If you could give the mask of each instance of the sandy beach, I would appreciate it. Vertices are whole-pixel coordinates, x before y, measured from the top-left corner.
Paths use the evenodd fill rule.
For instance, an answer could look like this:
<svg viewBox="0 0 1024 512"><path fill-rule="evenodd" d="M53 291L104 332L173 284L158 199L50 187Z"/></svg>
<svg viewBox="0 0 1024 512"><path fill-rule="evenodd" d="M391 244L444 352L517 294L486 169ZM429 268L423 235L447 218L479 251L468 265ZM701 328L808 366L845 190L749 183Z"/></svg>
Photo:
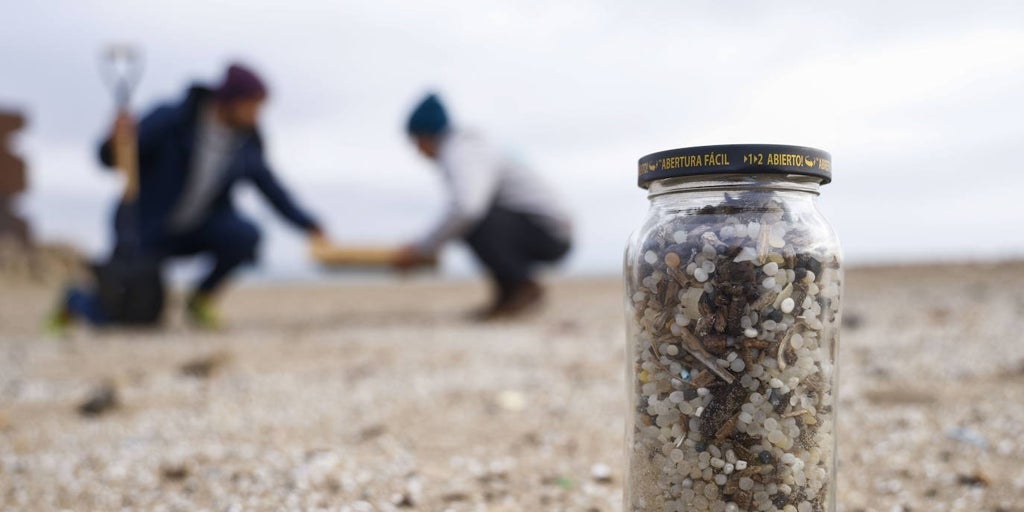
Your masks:
<svg viewBox="0 0 1024 512"><path fill-rule="evenodd" d="M622 291L617 278L553 280L546 310L523 321L482 325L466 322L463 314L484 300L486 291L479 282L399 281L383 284L252 285L232 290L223 300L228 329L214 333L197 332L182 324L176 301L167 329L159 332L74 330L65 340L43 336L39 324L55 293L51 288L18 281L0 286L0 511L92 510L621 511L625 401ZM1024 287L1024 262L992 264L871 267L847 270L840 367L838 503L843 512L1024 512ZM92 418L81 415L76 408L103 383L115 390L119 406Z"/></svg>

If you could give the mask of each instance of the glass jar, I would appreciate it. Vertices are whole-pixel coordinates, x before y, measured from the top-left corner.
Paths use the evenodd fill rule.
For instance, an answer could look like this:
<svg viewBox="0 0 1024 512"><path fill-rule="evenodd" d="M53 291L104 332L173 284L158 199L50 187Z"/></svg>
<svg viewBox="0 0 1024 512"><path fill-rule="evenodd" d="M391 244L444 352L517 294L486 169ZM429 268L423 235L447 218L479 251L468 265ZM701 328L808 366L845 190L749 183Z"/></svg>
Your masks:
<svg viewBox="0 0 1024 512"><path fill-rule="evenodd" d="M839 333L842 274L839 241L815 204L820 185L831 182L831 160L827 152L805 147L772 145L728 145L685 148L652 154L640 159L639 186L649 189L650 210L641 227L633 234L625 255L628 411L626 440L628 465L624 501L624 511L680 512L737 511L834 512L835 488L835 360Z"/></svg>

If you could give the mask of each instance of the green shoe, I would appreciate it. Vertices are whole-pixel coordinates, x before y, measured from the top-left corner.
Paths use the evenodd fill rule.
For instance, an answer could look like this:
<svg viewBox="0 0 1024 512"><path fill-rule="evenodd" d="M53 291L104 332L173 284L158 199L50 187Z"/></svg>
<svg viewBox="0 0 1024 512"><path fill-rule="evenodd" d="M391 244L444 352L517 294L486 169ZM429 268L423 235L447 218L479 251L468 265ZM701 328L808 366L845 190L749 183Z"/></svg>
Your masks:
<svg viewBox="0 0 1024 512"><path fill-rule="evenodd" d="M192 325L199 328L209 330L218 330L222 328L222 322L219 314L213 304L213 301L207 296L198 294L193 296L187 301L186 308L187 318Z"/></svg>
<svg viewBox="0 0 1024 512"><path fill-rule="evenodd" d="M43 329L47 336L54 338L64 338L68 334L68 330L73 323L73 319L69 313L65 308L58 308L48 315L44 320Z"/></svg>

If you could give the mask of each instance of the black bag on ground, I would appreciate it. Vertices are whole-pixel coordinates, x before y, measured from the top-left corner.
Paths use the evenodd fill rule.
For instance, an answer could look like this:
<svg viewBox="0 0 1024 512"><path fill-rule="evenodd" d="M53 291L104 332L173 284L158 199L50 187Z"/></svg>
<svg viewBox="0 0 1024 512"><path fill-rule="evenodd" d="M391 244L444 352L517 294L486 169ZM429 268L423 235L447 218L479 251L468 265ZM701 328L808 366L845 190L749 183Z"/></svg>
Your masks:
<svg viewBox="0 0 1024 512"><path fill-rule="evenodd" d="M96 280L96 291L101 309L110 323L128 325L155 325L160 323L165 301L165 287L161 271L160 259L155 255L146 253L141 247L133 203L122 203L118 206L114 221L116 241L115 248L108 261L92 265L92 269Z"/></svg>
<svg viewBox="0 0 1024 512"><path fill-rule="evenodd" d="M159 265L155 259L141 258L115 258L106 262L92 266L96 281L96 290L102 311L111 323L130 325L155 325L160 322L165 300L165 291Z"/></svg>

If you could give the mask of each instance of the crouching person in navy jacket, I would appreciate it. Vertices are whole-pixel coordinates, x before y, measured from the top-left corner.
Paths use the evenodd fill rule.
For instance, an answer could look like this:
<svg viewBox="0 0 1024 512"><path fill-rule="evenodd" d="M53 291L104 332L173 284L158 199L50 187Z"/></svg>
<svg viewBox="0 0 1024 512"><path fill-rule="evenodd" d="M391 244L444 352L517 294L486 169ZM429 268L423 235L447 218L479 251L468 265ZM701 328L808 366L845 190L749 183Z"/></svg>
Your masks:
<svg viewBox="0 0 1024 512"><path fill-rule="evenodd" d="M200 327L216 327L219 322L213 299L234 271L242 265L255 261L260 240L260 229L237 211L232 202L232 191L240 182L252 183L281 215L297 228L308 234L312 242L322 242L322 233L316 221L294 201L272 172L264 158L262 141L257 128L258 116L267 96L267 89L256 73L236 63L228 68L222 82L215 88L193 85L180 103L160 106L145 115L137 125L126 115L117 118L110 138L102 143L99 153L102 164L113 166L112 141L114 137L134 134L137 138L139 161L139 191L133 225L142 248L162 261L179 256L206 255L213 259L209 270L189 295L186 310L189 319ZM103 323L103 312L84 295L68 297L70 316L83 316L96 323Z"/></svg>

